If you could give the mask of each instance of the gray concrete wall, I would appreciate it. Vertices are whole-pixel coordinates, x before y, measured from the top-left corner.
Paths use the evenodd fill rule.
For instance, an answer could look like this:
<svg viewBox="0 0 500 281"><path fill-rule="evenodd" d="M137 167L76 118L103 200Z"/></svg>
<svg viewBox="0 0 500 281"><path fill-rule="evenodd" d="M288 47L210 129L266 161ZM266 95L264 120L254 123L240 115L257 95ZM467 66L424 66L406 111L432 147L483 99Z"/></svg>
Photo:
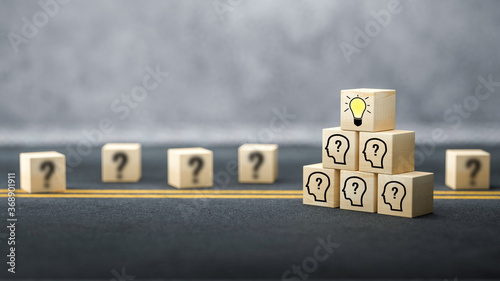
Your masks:
<svg viewBox="0 0 500 281"><path fill-rule="evenodd" d="M0 145L75 142L85 137L84 131L99 129L99 122L111 120L114 130L106 133L97 142L122 141L197 143L240 143L249 140L285 143L319 143L322 128L340 124L340 89L361 87L392 88L397 89L397 128L416 130L419 139L431 138L433 129L442 128L450 140L498 142L499 95L500 85L484 87L480 77L500 82L500 32L500 1L404 1L395 6L389 1L144 1L74 1L52 6L51 16L44 16L39 1L15 1L1 0L0 16ZM142 84L148 67L170 74L138 101L125 106L124 98ZM276 112L285 109L295 116L283 129L272 126ZM487 95L480 101L473 96L477 87ZM374 14L385 15L391 16L377 25ZM369 34L362 43L359 31L368 29ZM459 113L457 106L466 103L469 110ZM353 53L347 57L341 46L348 46ZM24 19L40 26L29 29ZM444 118L446 110L456 111Z"/></svg>

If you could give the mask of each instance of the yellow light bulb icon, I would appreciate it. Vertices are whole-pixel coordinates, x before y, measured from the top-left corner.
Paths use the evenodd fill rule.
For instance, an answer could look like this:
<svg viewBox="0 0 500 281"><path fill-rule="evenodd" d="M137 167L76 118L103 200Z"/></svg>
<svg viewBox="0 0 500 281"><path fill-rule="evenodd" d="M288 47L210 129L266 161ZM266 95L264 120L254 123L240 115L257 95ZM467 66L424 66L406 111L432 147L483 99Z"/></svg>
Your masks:
<svg viewBox="0 0 500 281"><path fill-rule="evenodd" d="M366 109L366 104L364 100L362 98L356 97L351 100L349 104L349 108L351 109L354 119L354 124L359 127L362 123L362 118L364 113Z"/></svg>

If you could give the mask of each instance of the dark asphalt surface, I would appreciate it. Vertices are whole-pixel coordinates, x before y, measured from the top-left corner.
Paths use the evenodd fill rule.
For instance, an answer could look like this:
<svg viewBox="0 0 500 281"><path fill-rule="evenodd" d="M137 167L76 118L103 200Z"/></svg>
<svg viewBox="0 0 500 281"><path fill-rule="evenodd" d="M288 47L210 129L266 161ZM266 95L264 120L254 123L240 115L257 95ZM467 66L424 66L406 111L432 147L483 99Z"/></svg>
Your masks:
<svg viewBox="0 0 500 281"><path fill-rule="evenodd" d="M301 199L132 199L18 198L16 238L17 254L16 275L7 273L6 259L7 249L5 236L0 237L0 260L3 264L0 279L60 279L119 280L112 270L121 273L122 267L135 280L158 279L282 279L285 272L303 264L314 267L312 257L321 240L338 244L324 261L317 262L317 268L309 273L302 270L311 279L356 279L377 278L457 280L472 278L500 278L500 200L434 200L434 214L411 219L302 205ZM143 178L138 184L103 184L100 180L100 148L96 148L80 165L67 175L68 188L85 189L173 189L166 184L166 148L145 148L143 150ZM232 175L229 184L217 187L221 189L301 189L302 165L321 162L321 147L280 147L280 170L279 181L272 185L250 185L237 183L237 175ZM7 171L18 172L18 153L23 152L49 150L66 151L61 148L1 148L0 173L4 179L1 187L6 188ZM435 190L450 190L444 186L444 148L439 148L416 169L435 173ZM237 148L208 148L214 150L214 173L225 171L228 161L237 161ZM499 156L500 147L481 147L492 154L492 190L500 190ZM1 220L6 225L6 198L0 208ZM1 227L0 234L7 234L6 227ZM286 277L293 278L300 278L292 273Z"/></svg>

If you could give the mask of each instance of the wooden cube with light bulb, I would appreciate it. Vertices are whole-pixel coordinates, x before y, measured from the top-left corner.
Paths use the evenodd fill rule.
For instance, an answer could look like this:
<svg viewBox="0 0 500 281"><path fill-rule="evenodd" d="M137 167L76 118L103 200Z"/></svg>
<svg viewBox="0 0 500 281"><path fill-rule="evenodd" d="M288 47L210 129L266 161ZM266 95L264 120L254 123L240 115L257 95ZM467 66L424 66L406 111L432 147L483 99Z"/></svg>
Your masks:
<svg viewBox="0 0 500 281"><path fill-rule="evenodd" d="M395 90L389 89L372 89L360 88L362 89L341 90L341 129L346 130L372 132L391 130L395 129L395 118L396 94Z"/></svg>
<svg viewBox="0 0 500 281"><path fill-rule="evenodd" d="M452 189L490 189L490 154L484 150L478 149L448 149L446 153L445 184Z"/></svg>

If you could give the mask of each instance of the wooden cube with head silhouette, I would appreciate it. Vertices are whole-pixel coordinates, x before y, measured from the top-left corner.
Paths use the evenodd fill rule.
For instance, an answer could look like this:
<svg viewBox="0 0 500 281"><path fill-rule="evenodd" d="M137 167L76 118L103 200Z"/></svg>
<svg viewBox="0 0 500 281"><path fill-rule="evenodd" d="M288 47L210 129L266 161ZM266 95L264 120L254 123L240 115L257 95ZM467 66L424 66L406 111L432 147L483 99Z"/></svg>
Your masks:
<svg viewBox="0 0 500 281"><path fill-rule="evenodd" d="M390 131L376 132L360 132L359 143L359 171L366 172L386 174L395 174L413 171L415 159L415 132L411 131L395 130Z"/></svg>
<svg viewBox="0 0 500 281"><path fill-rule="evenodd" d="M321 163L303 166L303 204L317 206L334 208L339 207L339 170L323 168Z"/></svg>
<svg viewBox="0 0 500 281"><path fill-rule="evenodd" d="M341 130L340 126L333 128L327 128L323 129L322 154L322 163L324 168L328 168L344 170L358 170L358 166L359 160L358 156L359 150L359 132Z"/></svg>
<svg viewBox="0 0 500 281"><path fill-rule="evenodd" d="M342 170L340 173L340 208L348 210L359 211L373 213L377 212L377 174L355 171Z"/></svg>
<svg viewBox="0 0 500 281"><path fill-rule="evenodd" d="M388 215L411 218L433 213L433 183L434 177L433 173L413 171L413 172L391 175L378 174L378 213Z"/></svg>

